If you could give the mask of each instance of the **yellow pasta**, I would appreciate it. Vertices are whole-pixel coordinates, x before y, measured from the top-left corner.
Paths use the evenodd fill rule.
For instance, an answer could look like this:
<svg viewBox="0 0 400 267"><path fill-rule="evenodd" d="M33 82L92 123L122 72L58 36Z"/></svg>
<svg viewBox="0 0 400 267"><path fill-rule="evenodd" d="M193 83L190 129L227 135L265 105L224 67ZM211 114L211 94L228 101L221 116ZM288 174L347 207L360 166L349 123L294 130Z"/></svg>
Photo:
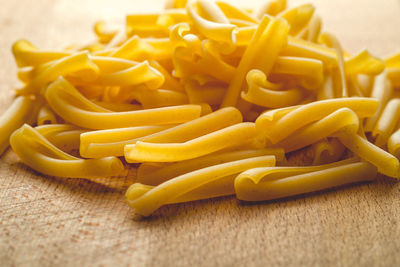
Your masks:
<svg viewBox="0 0 400 267"><path fill-rule="evenodd" d="M9 108L0 117L0 156L6 150L9 144L9 139L12 133L20 127L25 123L32 123L33 119L35 115L35 105L37 105L37 101L30 97L24 96L18 96L13 102Z"/></svg>
<svg viewBox="0 0 400 267"><path fill-rule="evenodd" d="M170 144L151 143L140 141L133 145L125 145L125 159L129 162L168 162L179 161L199 157L225 148L248 143L256 134L254 123L247 123L240 123L205 135L185 142L186 143L168 143ZM224 141L229 138L229 143Z"/></svg>
<svg viewBox="0 0 400 267"><path fill-rule="evenodd" d="M298 167L294 167L294 170L283 167L281 175L286 171L287 177L279 178L271 174L273 178L267 176L269 170L262 169L262 173L257 173L258 169L247 171L239 175L235 180L235 189L237 198L242 200L251 201L256 201L276 199L317 191L324 189L362 181L370 181L375 179L377 171L373 165L366 162L359 162L357 163L352 163L331 167L322 168L318 166L312 167L306 167L302 170ZM264 176L268 177L266 181L261 180ZM280 166L275 168L277 171L281 170ZM273 168L269 168L272 174ZM256 174L252 174L255 170Z"/></svg>
<svg viewBox="0 0 400 267"><path fill-rule="evenodd" d="M270 166L275 164L275 160L274 156L262 156L260 157L240 160L217 165L194 171L171 179L143 194L143 190L140 190L140 195L135 191L135 187L133 184L128 190L126 194L128 204L135 209L135 212L142 215L148 215L163 205L166 204L173 199L181 195L207 183L214 181L220 178L239 173L249 168L265 166Z"/></svg>
<svg viewBox="0 0 400 267"><path fill-rule="evenodd" d="M127 202L139 214L147 216L163 205L236 194L239 199L253 201L281 198L375 178L377 172L390 177L400 178L400 132L399 127L400 99L400 53L383 59L373 55L365 49L353 54L346 51L335 36L322 28L322 20L311 3L288 8L286 0L271 0L261 7L240 8L225 0L168 0L164 10L126 15L125 28L99 20L94 26L95 39L85 44L66 45L60 50L40 50L24 39L15 42L12 50L18 69L17 76L23 85L16 90L17 98L0 118L0 155L10 145L20 159L33 169L47 175L87 178L127 176L125 165L137 172L137 178L126 193Z"/></svg>

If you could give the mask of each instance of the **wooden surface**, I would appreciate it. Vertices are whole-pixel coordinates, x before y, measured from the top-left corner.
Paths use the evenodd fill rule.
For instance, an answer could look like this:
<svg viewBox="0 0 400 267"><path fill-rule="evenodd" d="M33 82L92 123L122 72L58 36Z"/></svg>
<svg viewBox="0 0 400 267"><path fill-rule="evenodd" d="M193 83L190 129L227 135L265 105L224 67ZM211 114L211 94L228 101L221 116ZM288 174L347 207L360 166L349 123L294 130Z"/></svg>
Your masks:
<svg viewBox="0 0 400 267"><path fill-rule="evenodd" d="M25 167L10 150L0 160L0 266L158 266L396 266L400 266L400 183L384 178L377 182L347 187L287 200L250 205L241 203L232 197L164 207L151 218L138 221L124 201L123 192L133 179L93 181L82 179L63 179L43 176ZM95 20L122 21L126 12L157 10L162 1L116 0L24 0L16 1L0 0L0 112L4 111L12 99L16 70L9 48L16 39L25 38L42 48L56 48L72 42L82 42L94 38L91 28ZM314 2L325 22L324 27L338 35L344 45L351 53L368 46L373 53L381 56L400 50L400 1L361 1L321 1ZM245 1L254 4L258 1Z"/></svg>

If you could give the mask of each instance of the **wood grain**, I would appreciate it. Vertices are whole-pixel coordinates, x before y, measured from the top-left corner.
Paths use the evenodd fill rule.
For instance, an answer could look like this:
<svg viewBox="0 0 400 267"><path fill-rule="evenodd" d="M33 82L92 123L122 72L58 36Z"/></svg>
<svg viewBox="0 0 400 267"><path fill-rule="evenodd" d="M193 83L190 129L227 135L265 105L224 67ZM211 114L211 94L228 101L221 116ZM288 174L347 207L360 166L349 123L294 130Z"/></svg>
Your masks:
<svg viewBox="0 0 400 267"><path fill-rule="evenodd" d="M149 219L138 220L124 201L123 195L126 188L133 181L134 169L128 178L120 180L103 180L65 179L43 176L24 166L11 151L0 158L0 266L221 266L400 266L398 252L400 248L400 184L382 176L377 182L351 186L284 200L248 205L229 197L164 207ZM162 1L107 0L28 0L14 1L0 0L1 5L0 14L0 112L4 111L11 101L16 80L16 68L9 49L16 39L25 38L42 48L56 48L68 44L92 39L91 27L96 20L122 21L126 12L149 11L160 8ZM324 20L324 27L338 35L344 45L351 53L368 46L373 53L382 56L400 50L400 10L399 1L361 1L321 1L313 1ZM245 1L252 5L260 2L255 1Z"/></svg>

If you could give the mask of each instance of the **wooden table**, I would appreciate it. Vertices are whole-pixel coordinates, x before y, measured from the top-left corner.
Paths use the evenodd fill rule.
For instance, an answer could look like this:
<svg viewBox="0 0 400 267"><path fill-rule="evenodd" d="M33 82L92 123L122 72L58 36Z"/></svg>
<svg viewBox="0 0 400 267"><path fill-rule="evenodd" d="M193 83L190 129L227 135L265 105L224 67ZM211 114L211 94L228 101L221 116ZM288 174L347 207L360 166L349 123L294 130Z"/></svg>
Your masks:
<svg viewBox="0 0 400 267"><path fill-rule="evenodd" d="M24 166L12 152L8 151L0 160L0 266L79 266L107 265L120 266L308 266L400 266L400 184L386 178L380 178L377 182L347 187L285 200L251 205L240 203L233 197L229 197L164 207L150 219L137 220L131 210L124 202L123 193L131 179L94 181L82 179L63 179L43 176ZM42 48L57 48L70 43L94 39L91 29L95 20L122 21L127 12L159 10L162 1L116 0L111 1L101 0L27 0L13 1L1 0L0 19L0 112L4 111L14 95L12 88L16 83L16 68L9 49L16 39L25 38ZM368 46L371 52L381 56L400 51L400 1L391 0L323 1L313 1L324 19L324 28L338 35L344 47L353 52ZM258 1L245 1L254 4Z"/></svg>

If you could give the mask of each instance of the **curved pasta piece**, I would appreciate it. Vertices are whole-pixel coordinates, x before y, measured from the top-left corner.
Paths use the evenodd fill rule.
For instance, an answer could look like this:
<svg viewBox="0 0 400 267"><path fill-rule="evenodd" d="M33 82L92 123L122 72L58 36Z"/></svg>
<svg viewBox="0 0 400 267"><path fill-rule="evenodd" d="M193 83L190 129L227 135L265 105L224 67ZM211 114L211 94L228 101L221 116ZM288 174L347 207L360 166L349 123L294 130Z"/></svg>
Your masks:
<svg viewBox="0 0 400 267"><path fill-rule="evenodd" d="M389 153L390 153L399 159L400 157L400 129L399 129L393 133L388 140L387 145Z"/></svg>
<svg viewBox="0 0 400 267"><path fill-rule="evenodd" d="M54 113L53 112L47 105L43 105L39 110L36 121L37 123L37 125L52 124L58 123Z"/></svg>
<svg viewBox="0 0 400 267"><path fill-rule="evenodd" d="M275 164L275 158L272 156L261 156L261 157L246 159L217 165L205 168L181 175L159 185L144 193L141 189L139 193L135 191L135 185L133 185L126 191L126 198L129 205L134 208L136 213L141 215L148 216L163 205L180 196L201 186L224 177L232 175L253 167L270 166Z"/></svg>
<svg viewBox="0 0 400 267"><path fill-rule="evenodd" d="M242 9L235 6L225 1L216 1L217 5L229 20L236 19L236 20L240 20L252 23L259 23L259 20L251 14Z"/></svg>
<svg viewBox="0 0 400 267"><path fill-rule="evenodd" d="M312 145L314 152L314 159L312 165L318 165L330 163L337 161L342 157L345 150L345 148L343 144L335 138L328 138L330 139L325 139L318 142Z"/></svg>
<svg viewBox="0 0 400 267"><path fill-rule="evenodd" d="M311 4L304 4L297 7L283 11L282 13L277 15L283 18L288 22L290 26L289 35L295 36L299 34L309 23L314 13L315 9L315 7Z"/></svg>
<svg viewBox="0 0 400 267"><path fill-rule="evenodd" d="M356 134L350 134L342 132L339 132L335 134L344 145L355 154L364 160L369 162L377 167L379 172L390 177L399 178L400 174L400 164L398 159L394 156L380 148L371 143L367 140Z"/></svg>
<svg viewBox="0 0 400 267"><path fill-rule="evenodd" d="M39 50L28 41L23 39L15 42L12 47L12 51L16 62L18 67L34 66L34 67L51 61L58 60L65 57L71 56L71 52L43 51Z"/></svg>
<svg viewBox="0 0 400 267"><path fill-rule="evenodd" d="M380 147L383 147L387 142L389 138L395 130L395 126L396 127L400 119L400 98L393 98L388 102L378 120L373 130L372 134L376 139L375 144Z"/></svg>
<svg viewBox="0 0 400 267"><path fill-rule="evenodd" d="M136 35L142 37L146 37L150 36L158 38L163 37L167 37L169 33L168 32L168 28L164 27L163 25L157 24L158 19L161 13L151 13L149 14L132 14L126 16L126 36L130 37Z"/></svg>
<svg viewBox="0 0 400 267"><path fill-rule="evenodd" d="M200 117L201 109L200 105L187 105L141 110L122 112L106 112L86 110L76 106L67 99L63 99L62 88L66 82L59 79L49 86L46 91L45 96L49 104L54 111L65 120L84 128L97 129L118 128L151 125L160 125L180 123ZM77 90L75 93L80 94Z"/></svg>
<svg viewBox="0 0 400 267"><path fill-rule="evenodd" d="M258 18L262 18L265 14L273 16L275 16L285 10L287 5L287 1L285 0L271 0L269 1L265 1L265 4L258 9L254 10L254 15Z"/></svg>
<svg viewBox="0 0 400 267"><path fill-rule="evenodd" d="M303 99L303 94L301 90L297 88L286 90L272 90L265 88L270 84L267 80L266 75L262 72L258 70L251 70L246 77L248 85L247 91L241 91L241 97L247 101L251 103L270 108L279 108L283 107L292 106L299 103Z"/></svg>
<svg viewBox="0 0 400 267"><path fill-rule="evenodd" d="M320 37L320 41L330 47L336 50L338 60L337 63L337 68L333 70L335 74L334 76L333 76L336 81L337 88L336 91L336 95L339 97L347 97L349 96L348 91L346 80L345 63L344 61L343 50L337 38L333 35L329 33L323 33Z"/></svg>
<svg viewBox="0 0 400 267"><path fill-rule="evenodd" d="M376 99L357 97L353 97L351 98L342 98L322 100L303 105L293 110L288 109L289 113L282 117L271 117L271 115L267 113L262 114L257 118L256 123L257 130L262 133L274 144L287 137L297 130L311 122L319 120L331 113L341 108L348 108L354 111L359 118L371 117L376 112L379 103Z"/></svg>
<svg viewBox="0 0 400 267"><path fill-rule="evenodd" d="M58 76L74 73L81 73L85 80L93 80L97 78L99 72L99 68L92 62L89 56L88 52L81 52L60 59L53 63L47 68L37 76L29 83L24 86L23 88L17 89L17 93L27 95L25 94L39 93L39 91L49 83L57 79Z"/></svg>
<svg viewBox="0 0 400 267"><path fill-rule="evenodd" d="M326 75L323 87L318 90L317 95L317 100L323 100L330 99L334 98L334 88L333 79L332 75Z"/></svg>
<svg viewBox="0 0 400 267"><path fill-rule="evenodd" d="M161 86L161 88L169 90L177 91L182 92L184 91L184 88L182 84L177 80L163 67L156 61L154 60L150 60L149 63L150 66L156 69L162 74L164 78L164 82Z"/></svg>
<svg viewBox="0 0 400 267"><path fill-rule="evenodd" d="M283 147L286 153L297 150L304 147L314 143L322 139L327 137L340 130L345 131L350 134L356 133L359 127L359 120L357 114L350 109L346 108L342 108L337 110L316 122L313 123L300 129L295 132L290 136L284 139L277 143L277 147Z"/></svg>
<svg viewBox="0 0 400 267"><path fill-rule="evenodd" d="M82 156L89 157L96 157L109 155L118 156L124 156L124 146L130 144L134 144L138 141L161 143L171 143L184 142L238 123L242 122L242 116L239 110L232 108L224 108L196 119L187 122L159 132L143 137L130 139L126 138L114 141L111 140L112 136L108 139L99 143L94 142L90 143L91 139L89 137L86 142L82 139L80 152Z"/></svg>
<svg viewBox="0 0 400 267"><path fill-rule="evenodd" d="M230 84L223 100L222 107L230 106L234 106L236 105L242 89L243 89L245 77L250 69L256 68L261 70L268 76L280 51L287 41L287 34L289 30L289 26L285 20L272 18L265 16L259 25L244 53L235 72L234 76Z"/></svg>
<svg viewBox="0 0 400 267"><path fill-rule="evenodd" d="M94 29L94 33L96 34L98 39L100 43L105 44L109 43L116 35L118 32L118 30L116 29L112 29L107 27L106 23L103 21L100 21L96 22L93 29Z"/></svg>
<svg viewBox="0 0 400 267"><path fill-rule="evenodd" d="M307 58L297 57L291 57L281 56L277 58L271 73L284 74L288 74L298 76L305 79L310 81L310 83L314 84L313 88L309 89L314 89L319 88L323 81L324 77L323 62L319 60Z"/></svg>
<svg viewBox="0 0 400 267"><path fill-rule="evenodd" d="M16 98L8 108L0 117L0 155L4 153L7 148L9 144L9 139L11 135L14 131L20 127L25 123L32 123L33 119L36 115L35 106L38 104L37 101L30 97L26 96L20 96Z"/></svg>
<svg viewBox="0 0 400 267"><path fill-rule="evenodd" d="M42 135L51 143L58 148L66 152L70 152L75 150L79 150L80 142L80 135L86 132L86 130L80 129L72 125L64 124L49 124L35 127L35 129Z"/></svg>
<svg viewBox="0 0 400 267"><path fill-rule="evenodd" d="M310 42L317 43L319 38L322 27L322 21L321 17L314 13L308 24L297 36L302 38L303 39Z"/></svg>
<svg viewBox="0 0 400 267"><path fill-rule="evenodd" d="M256 136L256 131L254 123L246 122L230 126L194 139L181 143L169 143L165 144L161 143L152 143L140 141L133 145L126 145L124 154L127 162L167 162L180 161L194 158L209 154L226 148L246 143ZM224 141L229 138L229 142Z"/></svg>
<svg viewBox="0 0 400 267"><path fill-rule="evenodd" d="M214 21L204 18L198 13L200 8L202 8L202 12L210 16L210 12L204 12L204 9L209 8L214 10L216 9L212 8L213 3L204 1L190 1L186 7L189 16L195 27L206 37L213 40L235 44L236 42L236 36L237 27L234 25L229 23L229 21L224 19L219 15L215 15L210 19L217 20ZM216 10L220 10L218 6Z"/></svg>
<svg viewBox="0 0 400 267"><path fill-rule="evenodd" d="M376 113L365 121L364 128L366 132L372 132L374 129L376 124L392 94L392 88L386 78L386 73L381 73L383 74L378 75L375 79L372 90L371 97L377 99L379 102L378 108Z"/></svg>
<svg viewBox="0 0 400 267"><path fill-rule="evenodd" d="M86 160L73 157L61 151L50 143L34 129L27 125L21 126L21 128L14 132L10 139L10 143L14 151L22 161L33 169L47 175L72 178L87 178L102 177L117 176L122 174L125 172L123 164L118 158L112 157ZM41 150L37 150L37 146L40 146Z"/></svg>
<svg viewBox="0 0 400 267"><path fill-rule="evenodd" d="M219 152L197 158L170 164L166 166L160 166L149 163L142 163L137 170L137 182L146 184L147 185L157 185L170 179L199 169L219 164L255 157L269 155L275 156L277 162L281 162L285 160L285 154L283 149L279 148L269 148L265 149L244 150L223 152Z"/></svg>
<svg viewBox="0 0 400 267"><path fill-rule="evenodd" d="M346 75L362 74L371 75L377 75L383 72L385 65L384 61L378 58L373 56L366 50L363 50L356 55L346 60L344 65L345 69Z"/></svg>
<svg viewBox="0 0 400 267"><path fill-rule="evenodd" d="M325 67L329 69L337 65L338 56L335 50L322 45L292 37L288 35L288 44L281 50L280 55L283 56L293 56L310 58L320 60L323 62Z"/></svg>
<svg viewBox="0 0 400 267"><path fill-rule="evenodd" d="M331 167L325 166L305 167L310 169L318 167L322 169L309 172L305 172L274 180L259 181L259 176L253 177L252 170L240 174L235 180L235 185L236 197L241 200L250 201L259 201L276 199L312 192L339 186L346 184L364 181L370 181L376 179L377 170L375 166L366 162L357 162ZM278 171L281 167L276 168Z"/></svg>

